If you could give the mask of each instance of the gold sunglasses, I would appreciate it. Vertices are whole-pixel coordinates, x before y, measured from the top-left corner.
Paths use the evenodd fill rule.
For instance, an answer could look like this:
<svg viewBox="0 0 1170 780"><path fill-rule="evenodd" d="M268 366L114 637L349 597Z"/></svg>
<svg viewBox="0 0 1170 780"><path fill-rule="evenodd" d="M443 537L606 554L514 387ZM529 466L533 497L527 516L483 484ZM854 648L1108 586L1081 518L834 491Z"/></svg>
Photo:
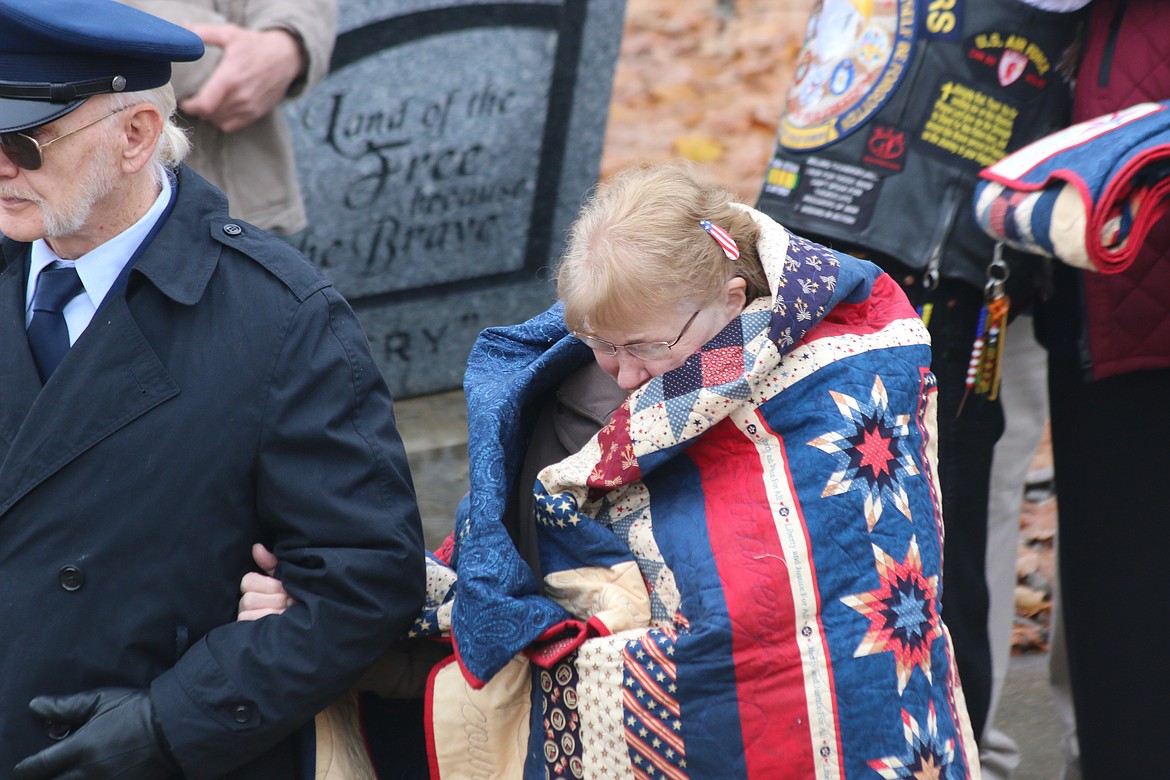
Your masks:
<svg viewBox="0 0 1170 780"><path fill-rule="evenodd" d="M128 107L124 106L75 129L44 142L39 142L25 133L13 132L0 134L0 148L13 164L22 169L29 170L37 170L43 165L43 152L50 145L62 139L96 124Z"/></svg>

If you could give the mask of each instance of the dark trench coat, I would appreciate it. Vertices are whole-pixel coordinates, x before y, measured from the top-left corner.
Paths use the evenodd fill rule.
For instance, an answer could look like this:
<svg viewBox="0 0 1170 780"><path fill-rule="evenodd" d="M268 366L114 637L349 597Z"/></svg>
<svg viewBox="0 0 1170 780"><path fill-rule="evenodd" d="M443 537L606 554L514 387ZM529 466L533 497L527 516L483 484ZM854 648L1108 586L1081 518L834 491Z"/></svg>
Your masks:
<svg viewBox="0 0 1170 780"><path fill-rule="evenodd" d="M394 424L391 398L352 310L321 274L282 241L229 218L224 196L189 170L180 169L174 212L132 272L124 295L111 293L43 390L26 343L24 296L28 244L0 242L0 661L0 778L24 757L53 744L27 704L35 695L72 693L102 686L147 687L164 732L188 777L217 777L258 758L232 777L288 778L296 761L294 731L352 682L411 621L423 601L423 555L419 518L403 446ZM251 568L250 545L268 543L282 560L278 573L299 603L280 617L234 623L240 577Z"/></svg>

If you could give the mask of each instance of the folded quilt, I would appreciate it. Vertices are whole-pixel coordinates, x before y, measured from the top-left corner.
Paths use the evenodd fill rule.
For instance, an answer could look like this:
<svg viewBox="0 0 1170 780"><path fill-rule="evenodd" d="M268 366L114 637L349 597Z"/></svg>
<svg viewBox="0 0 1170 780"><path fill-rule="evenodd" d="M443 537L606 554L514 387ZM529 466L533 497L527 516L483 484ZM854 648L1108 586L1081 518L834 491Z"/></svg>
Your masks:
<svg viewBox="0 0 1170 780"><path fill-rule="evenodd" d="M1170 101L1158 103L1144 103L1068 127L1030 144L980 172L982 179L975 192L976 222L993 238L1024 251L1054 257L1074 267L1113 274L1129 267L1151 226L1164 214L1170 200Z"/></svg>

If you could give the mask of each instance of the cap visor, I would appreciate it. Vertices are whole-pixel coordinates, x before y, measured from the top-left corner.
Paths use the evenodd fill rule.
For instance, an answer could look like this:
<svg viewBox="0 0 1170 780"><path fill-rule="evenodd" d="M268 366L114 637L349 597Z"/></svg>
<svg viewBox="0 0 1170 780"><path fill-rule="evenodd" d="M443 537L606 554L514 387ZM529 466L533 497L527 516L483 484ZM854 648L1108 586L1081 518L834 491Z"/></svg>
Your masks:
<svg viewBox="0 0 1170 780"><path fill-rule="evenodd" d="M45 124L69 113L85 102L85 98L67 103L52 103L44 101L15 99L16 98L0 98L0 133L16 132Z"/></svg>

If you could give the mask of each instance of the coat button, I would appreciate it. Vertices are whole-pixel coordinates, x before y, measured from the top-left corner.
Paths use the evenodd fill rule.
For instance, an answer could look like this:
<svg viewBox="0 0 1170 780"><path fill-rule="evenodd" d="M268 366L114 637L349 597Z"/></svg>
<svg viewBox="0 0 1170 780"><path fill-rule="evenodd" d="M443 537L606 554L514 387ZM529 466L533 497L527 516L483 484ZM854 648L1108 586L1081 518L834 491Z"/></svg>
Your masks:
<svg viewBox="0 0 1170 780"><path fill-rule="evenodd" d="M69 725L55 721L50 721L47 726L47 733L50 739L57 741L63 740L71 734L72 730Z"/></svg>
<svg viewBox="0 0 1170 780"><path fill-rule="evenodd" d="M242 704L237 704L233 710L233 716L236 722L242 724L249 722L252 716L252 709L248 705Z"/></svg>
<svg viewBox="0 0 1170 780"><path fill-rule="evenodd" d="M223 232L229 236L238 236L243 233L243 228L239 225L234 223L228 223L223 226Z"/></svg>
<svg viewBox="0 0 1170 780"><path fill-rule="evenodd" d="M59 583L64 590L72 592L78 590L83 586L85 578L83 572L75 566L68 565L61 568L59 572Z"/></svg>

